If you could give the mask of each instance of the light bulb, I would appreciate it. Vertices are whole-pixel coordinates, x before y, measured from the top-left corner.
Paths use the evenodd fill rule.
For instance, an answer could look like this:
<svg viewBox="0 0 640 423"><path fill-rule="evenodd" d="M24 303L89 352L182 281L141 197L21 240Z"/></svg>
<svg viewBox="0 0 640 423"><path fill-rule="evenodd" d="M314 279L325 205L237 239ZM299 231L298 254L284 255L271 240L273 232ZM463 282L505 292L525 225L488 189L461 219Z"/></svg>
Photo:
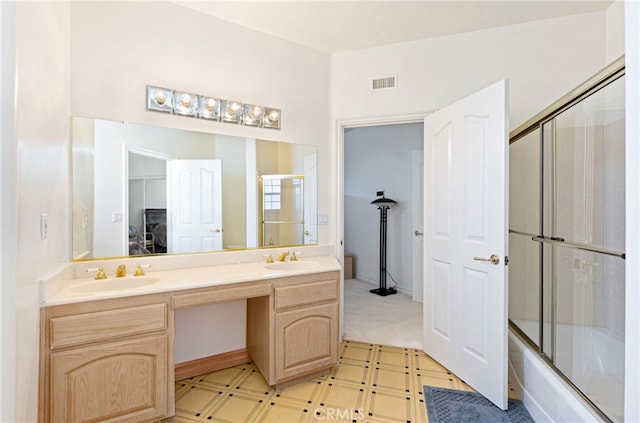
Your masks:
<svg viewBox="0 0 640 423"><path fill-rule="evenodd" d="M274 122L278 120L279 118L279 112L276 110L271 110L268 116L270 121Z"/></svg>
<svg viewBox="0 0 640 423"><path fill-rule="evenodd" d="M252 119L257 120L261 118L264 112L264 109L260 106L252 106L249 111L249 115Z"/></svg>
<svg viewBox="0 0 640 423"><path fill-rule="evenodd" d="M213 99L208 99L205 103L205 108L210 111L213 111L216 104L216 101Z"/></svg>
<svg viewBox="0 0 640 423"><path fill-rule="evenodd" d="M190 107L191 103L191 96L188 94L182 94L180 98L181 105L184 107Z"/></svg>
<svg viewBox="0 0 640 423"><path fill-rule="evenodd" d="M236 102L230 102L227 108L227 112L231 115L234 116L238 114L241 110L242 108L240 104Z"/></svg>
<svg viewBox="0 0 640 423"><path fill-rule="evenodd" d="M162 105L164 105L166 101L166 98L163 92L157 92L154 98L157 104Z"/></svg>

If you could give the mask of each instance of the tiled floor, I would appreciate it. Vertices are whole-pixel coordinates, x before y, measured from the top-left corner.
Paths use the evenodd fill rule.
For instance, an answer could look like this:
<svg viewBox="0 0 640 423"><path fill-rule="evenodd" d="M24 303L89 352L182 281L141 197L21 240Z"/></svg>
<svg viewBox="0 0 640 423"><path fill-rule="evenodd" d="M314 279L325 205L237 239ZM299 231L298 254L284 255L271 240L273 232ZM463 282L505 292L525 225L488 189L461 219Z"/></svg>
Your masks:
<svg viewBox="0 0 640 423"><path fill-rule="evenodd" d="M256 367L252 364L238 366L182 381L176 382L176 417L171 421L175 423L190 422L262 422L285 423L324 421L375 422L428 422L422 387L427 385L464 390L472 390L469 386L419 350L382 346L356 342L343 341L340 351L340 364L332 369L329 375L290 386L278 394L268 386Z"/></svg>

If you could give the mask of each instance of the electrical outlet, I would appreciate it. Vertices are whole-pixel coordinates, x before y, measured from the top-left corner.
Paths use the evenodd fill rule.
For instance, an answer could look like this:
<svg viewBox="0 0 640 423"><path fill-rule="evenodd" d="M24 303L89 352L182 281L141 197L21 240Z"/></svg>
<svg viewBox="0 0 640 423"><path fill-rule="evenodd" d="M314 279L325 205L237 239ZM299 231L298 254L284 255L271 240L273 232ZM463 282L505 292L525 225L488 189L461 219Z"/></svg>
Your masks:
<svg viewBox="0 0 640 423"><path fill-rule="evenodd" d="M119 212L113 212L112 215L112 222L122 222L123 220L123 213Z"/></svg>
<svg viewBox="0 0 640 423"><path fill-rule="evenodd" d="M40 217L40 230L41 240L43 240L47 238L48 232L48 215L46 214L41 214Z"/></svg>
<svg viewBox="0 0 640 423"><path fill-rule="evenodd" d="M318 213L318 225L327 225L328 223L328 214L326 213Z"/></svg>

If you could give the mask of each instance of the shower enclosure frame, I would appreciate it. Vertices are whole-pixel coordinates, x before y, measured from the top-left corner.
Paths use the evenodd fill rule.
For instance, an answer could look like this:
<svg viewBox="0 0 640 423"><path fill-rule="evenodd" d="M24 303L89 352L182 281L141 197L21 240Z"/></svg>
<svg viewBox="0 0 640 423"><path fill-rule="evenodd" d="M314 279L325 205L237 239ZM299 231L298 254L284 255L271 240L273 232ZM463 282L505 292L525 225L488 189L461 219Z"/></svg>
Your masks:
<svg viewBox="0 0 640 423"><path fill-rule="evenodd" d="M612 420L566 375L556 366L553 360L556 355L556 340L550 338L551 357L545 351L545 320L543 315L545 302L545 296L543 280L545 276L543 250L544 245L557 245L626 259L625 252L602 248L595 248L589 245L566 241L559 238L543 236L544 206L543 188L544 166L544 151L541 147L540 154L540 167L539 171L540 181L540 211L539 222L540 234L529 233L510 229L508 233L531 237L531 240L540 243L538 250L540 261L538 312L538 343L534 342L510 317L509 325L549 366L562 380L572 387L575 391L585 402L591 406L594 412L606 421ZM625 75L625 66L624 57L622 57L571 91L517 128L510 133L510 145L539 129L541 141L543 138L543 126L551 121L553 133L555 130L555 118L598 91ZM550 326L555 328L556 320L555 312L557 296L555 283L551 283L551 299L555 302L551 305ZM551 260L551 265L555 266L555 260ZM556 233L553 227L551 234ZM556 143L554 135L552 142ZM553 268L551 272L555 274Z"/></svg>
<svg viewBox="0 0 640 423"><path fill-rule="evenodd" d="M267 229L269 225L275 225L275 227L286 226L290 228L289 230L295 232L299 224L301 240L295 240L290 243L282 244L279 240L277 245L301 245L305 244L305 222L304 218L305 208L305 195L304 197L305 183L304 174L265 174L259 176L259 193L260 215L259 217L261 224L259 235L260 245L264 247L271 247L274 245L267 240ZM297 198L292 198L294 208L287 210L295 215L296 209L300 215L301 219L267 219L266 215L271 210L266 208L266 202L264 183L265 180L287 181L298 181L299 188ZM296 204L296 200L300 201L299 208L295 208ZM282 201L280 197L281 192L278 191L279 198L278 202Z"/></svg>

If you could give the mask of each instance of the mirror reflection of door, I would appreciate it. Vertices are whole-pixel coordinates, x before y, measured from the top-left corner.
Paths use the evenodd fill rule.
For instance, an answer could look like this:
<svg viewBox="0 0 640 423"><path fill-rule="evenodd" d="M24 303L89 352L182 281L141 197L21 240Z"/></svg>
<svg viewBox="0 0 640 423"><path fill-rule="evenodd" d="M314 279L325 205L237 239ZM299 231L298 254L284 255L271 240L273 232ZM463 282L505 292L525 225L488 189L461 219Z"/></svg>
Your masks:
<svg viewBox="0 0 640 423"><path fill-rule="evenodd" d="M304 175L261 175L260 191L262 210L262 224L261 245L264 246L304 244Z"/></svg>
<svg viewBox="0 0 640 423"><path fill-rule="evenodd" d="M304 231L303 244L317 244L317 179L317 155L316 153L304 156L304 179L305 183L304 196Z"/></svg>
<svg viewBox="0 0 640 423"><path fill-rule="evenodd" d="M169 231L168 253L222 250L223 246L222 207L222 161L215 159L203 160L172 160L167 163L169 187L168 217Z"/></svg>
<svg viewBox="0 0 640 423"><path fill-rule="evenodd" d="M128 155L128 193L127 197L128 203L128 225L129 255L136 255L162 253L166 252L167 241L166 230L166 209L167 205L166 186L166 164L167 157L154 153L130 148Z"/></svg>

